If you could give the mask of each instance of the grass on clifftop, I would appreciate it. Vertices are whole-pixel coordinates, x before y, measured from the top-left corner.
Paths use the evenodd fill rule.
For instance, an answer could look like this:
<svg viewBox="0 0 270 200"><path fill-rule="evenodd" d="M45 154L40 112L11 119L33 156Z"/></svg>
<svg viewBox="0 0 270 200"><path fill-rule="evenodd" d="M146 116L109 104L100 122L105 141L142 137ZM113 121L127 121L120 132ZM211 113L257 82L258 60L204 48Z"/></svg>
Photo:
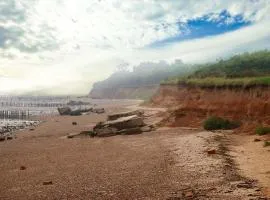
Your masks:
<svg viewBox="0 0 270 200"><path fill-rule="evenodd" d="M245 53L238 55L236 55L226 60L222 59L214 63L209 63L196 66L197 69L194 73L180 77L176 77L162 82L161 84L179 84L195 86L206 87L224 87L229 86L233 87L252 86L260 85L261 86L266 86L270 85L270 51L265 50L251 53ZM182 77L186 76L186 78Z"/></svg>
<svg viewBox="0 0 270 200"><path fill-rule="evenodd" d="M263 77L254 77L234 78L225 78L219 77L199 78L180 78L178 79L176 78L165 81L164 81L160 84L176 84L193 86L206 87L225 87L229 86L234 87L238 87L257 86L255 85L262 86L270 86L270 76L267 76Z"/></svg>

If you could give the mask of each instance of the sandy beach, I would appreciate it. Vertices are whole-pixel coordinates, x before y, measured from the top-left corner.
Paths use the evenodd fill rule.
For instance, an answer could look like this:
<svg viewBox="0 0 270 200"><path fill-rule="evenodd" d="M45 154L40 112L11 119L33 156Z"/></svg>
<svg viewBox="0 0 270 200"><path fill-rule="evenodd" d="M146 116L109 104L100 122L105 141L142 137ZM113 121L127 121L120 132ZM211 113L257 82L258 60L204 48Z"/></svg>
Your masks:
<svg viewBox="0 0 270 200"><path fill-rule="evenodd" d="M74 199L186 199L263 199L263 187L257 182L244 176L228 152L227 146L230 141L230 134L207 132L199 129L177 128L160 128L155 131L138 135L122 136L123 135L105 138L95 138L85 137L68 139L64 137L71 133L77 133L84 130L88 130L98 122L105 120L108 114L128 109L120 106L107 108L107 114L93 114L80 116L58 116L43 118L43 122L33 130L25 130L17 133L17 139L0 143L0 180L0 200ZM151 121L156 117L152 115L153 110L147 108ZM216 149L216 153L212 155L206 152L210 149ZM77 125L72 125L72 122L77 122Z"/></svg>

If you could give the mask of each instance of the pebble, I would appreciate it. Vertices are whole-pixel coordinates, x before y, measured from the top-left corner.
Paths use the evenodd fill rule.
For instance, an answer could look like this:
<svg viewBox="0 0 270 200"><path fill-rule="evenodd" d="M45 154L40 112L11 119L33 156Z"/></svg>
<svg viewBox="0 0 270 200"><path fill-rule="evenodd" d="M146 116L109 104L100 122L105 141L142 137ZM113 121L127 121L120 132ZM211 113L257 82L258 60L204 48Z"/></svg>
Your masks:
<svg viewBox="0 0 270 200"><path fill-rule="evenodd" d="M43 185L52 185L54 183L51 181L45 181L44 180Z"/></svg>

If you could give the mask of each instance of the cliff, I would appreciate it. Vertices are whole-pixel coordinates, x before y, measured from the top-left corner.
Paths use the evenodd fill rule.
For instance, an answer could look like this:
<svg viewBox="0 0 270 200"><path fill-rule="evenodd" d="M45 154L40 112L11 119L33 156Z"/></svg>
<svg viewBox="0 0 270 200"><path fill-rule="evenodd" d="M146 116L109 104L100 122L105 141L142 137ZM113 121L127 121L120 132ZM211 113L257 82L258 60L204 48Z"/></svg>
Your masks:
<svg viewBox="0 0 270 200"><path fill-rule="evenodd" d="M94 87L91 91L89 95L91 98L98 99L150 99L153 94L158 90L159 85L144 85L146 86L126 87L114 87L100 88L96 88Z"/></svg>
<svg viewBox="0 0 270 200"><path fill-rule="evenodd" d="M171 108L171 110L164 122L165 124L173 126L199 126L207 116L220 116L242 121L249 121L249 123L244 126L248 126L254 123L270 123L270 86L238 87L211 87L213 88L190 86L178 84L179 85L161 85L156 94L151 98L151 104L157 106L165 106Z"/></svg>

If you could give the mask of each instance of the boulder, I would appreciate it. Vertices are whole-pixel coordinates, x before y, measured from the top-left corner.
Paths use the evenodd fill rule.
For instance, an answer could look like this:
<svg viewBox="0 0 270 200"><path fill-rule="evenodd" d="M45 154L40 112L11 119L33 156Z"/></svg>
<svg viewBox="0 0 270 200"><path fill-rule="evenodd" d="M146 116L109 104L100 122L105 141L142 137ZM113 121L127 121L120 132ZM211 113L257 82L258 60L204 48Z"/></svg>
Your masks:
<svg viewBox="0 0 270 200"><path fill-rule="evenodd" d="M71 111L71 108L69 107L63 107L61 108L57 108L60 115L70 115Z"/></svg>
<svg viewBox="0 0 270 200"><path fill-rule="evenodd" d="M141 116L145 113L144 112L139 110L135 110L135 111L126 112L113 114L108 116L108 121L110 121L118 119L124 117L132 116L134 115Z"/></svg>

